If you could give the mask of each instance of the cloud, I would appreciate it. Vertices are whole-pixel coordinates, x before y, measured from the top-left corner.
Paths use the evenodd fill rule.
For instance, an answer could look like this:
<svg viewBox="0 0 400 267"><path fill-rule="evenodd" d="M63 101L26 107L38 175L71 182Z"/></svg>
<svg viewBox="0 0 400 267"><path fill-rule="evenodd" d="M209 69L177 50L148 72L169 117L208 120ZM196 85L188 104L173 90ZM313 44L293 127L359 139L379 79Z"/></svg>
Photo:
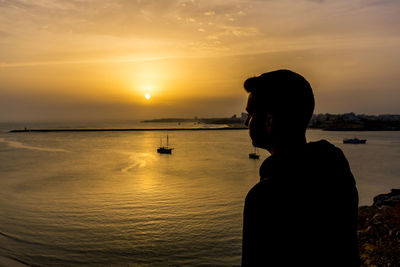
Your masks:
<svg viewBox="0 0 400 267"><path fill-rule="evenodd" d="M393 4L398 4L398 1L396 0L363 0L365 1L360 1L359 4L363 6L381 6L379 5L385 6Z"/></svg>
<svg viewBox="0 0 400 267"><path fill-rule="evenodd" d="M216 15L215 11L209 11L202 13L206 16L212 16Z"/></svg>
<svg viewBox="0 0 400 267"><path fill-rule="evenodd" d="M0 38L3 38L1 39L11 37L13 36L13 34L9 32L3 31L0 30Z"/></svg>

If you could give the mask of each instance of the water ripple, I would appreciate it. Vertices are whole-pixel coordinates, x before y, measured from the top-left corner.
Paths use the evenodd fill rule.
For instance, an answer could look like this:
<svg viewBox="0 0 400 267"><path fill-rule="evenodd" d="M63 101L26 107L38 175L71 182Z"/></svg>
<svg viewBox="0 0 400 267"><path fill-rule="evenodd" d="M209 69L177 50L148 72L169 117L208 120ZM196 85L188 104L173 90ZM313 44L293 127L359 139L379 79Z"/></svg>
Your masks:
<svg viewBox="0 0 400 267"><path fill-rule="evenodd" d="M9 147L25 149L42 151L51 152L70 152L70 151L63 149L57 148L43 147L33 146L21 143L21 142L7 140L3 138L0 138L0 142L2 142L6 143Z"/></svg>

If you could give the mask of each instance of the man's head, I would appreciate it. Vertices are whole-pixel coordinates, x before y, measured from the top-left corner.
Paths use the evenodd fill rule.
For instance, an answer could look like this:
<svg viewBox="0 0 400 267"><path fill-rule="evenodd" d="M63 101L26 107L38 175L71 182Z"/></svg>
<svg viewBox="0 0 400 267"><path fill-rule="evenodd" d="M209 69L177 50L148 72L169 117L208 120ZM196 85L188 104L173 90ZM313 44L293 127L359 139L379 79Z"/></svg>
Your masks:
<svg viewBox="0 0 400 267"><path fill-rule="evenodd" d="M249 126L249 130L254 146L270 149L272 143L281 142L285 139L290 138L294 139L304 137L305 131L314 110L314 98L311 86L301 75L288 70L278 70L271 72L265 73L257 77L253 77L246 80L244 84L244 88L249 94L248 102L246 110L248 111L249 117L245 124Z"/></svg>

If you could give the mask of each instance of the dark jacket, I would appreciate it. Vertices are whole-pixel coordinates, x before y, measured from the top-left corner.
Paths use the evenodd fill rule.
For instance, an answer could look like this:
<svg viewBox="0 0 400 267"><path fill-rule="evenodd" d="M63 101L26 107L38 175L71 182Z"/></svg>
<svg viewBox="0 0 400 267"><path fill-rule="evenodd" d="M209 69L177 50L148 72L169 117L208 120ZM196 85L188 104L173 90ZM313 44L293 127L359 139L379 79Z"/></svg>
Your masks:
<svg viewBox="0 0 400 267"><path fill-rule="evenodd" d="M359 258L357 244L357 228L358 194L348 162L341 150L323 139L322 141L308 143L303 149L294 151L290 154L278 154L271 156L264 161L260 169L260 182L250 190L245 200L243 234L242 266L359 266Z"/></svg>

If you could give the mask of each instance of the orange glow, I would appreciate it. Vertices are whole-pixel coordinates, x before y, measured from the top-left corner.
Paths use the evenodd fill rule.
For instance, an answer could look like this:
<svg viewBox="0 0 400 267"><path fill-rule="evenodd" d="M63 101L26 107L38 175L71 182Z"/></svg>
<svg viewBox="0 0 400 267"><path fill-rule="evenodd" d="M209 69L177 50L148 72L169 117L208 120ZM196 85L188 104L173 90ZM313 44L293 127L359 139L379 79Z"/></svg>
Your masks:
<svg viewBox="0 0 400 267"><path fill-rule="evenodd" d="M246 78L277 69L288 68L303 75L312 83L317 100L316 113L341 113L351 111L362 113L399 113L399 91L400 77L398 73L400 39L397 34L400 8L398 1L302 1L238 1L181 1L150 1L123 1L113 4L104 0L98 0L98 4L92 7L83 1L29 1L29 5L0 1L1 18L0 29L0 121L106 119L120 119L194 116L205 117L231 116L243 112L247 96L242 86ZM107 5L107 17L103 14Z"/></svg>

